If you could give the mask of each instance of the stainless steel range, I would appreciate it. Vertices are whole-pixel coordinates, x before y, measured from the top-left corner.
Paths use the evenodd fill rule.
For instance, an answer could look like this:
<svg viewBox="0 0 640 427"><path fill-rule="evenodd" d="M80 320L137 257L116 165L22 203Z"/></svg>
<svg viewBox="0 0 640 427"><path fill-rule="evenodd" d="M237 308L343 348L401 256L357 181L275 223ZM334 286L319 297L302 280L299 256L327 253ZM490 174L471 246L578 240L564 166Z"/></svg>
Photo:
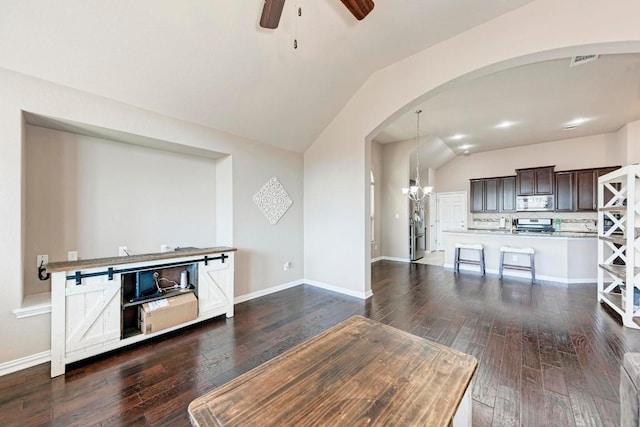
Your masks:
<svg viewBox="0 0 640 427"><path fill-rule="evenodd" d="M515 226L515 231L520 232L553 232L554 230L552 220L551 218L517 218Z"/></svg>

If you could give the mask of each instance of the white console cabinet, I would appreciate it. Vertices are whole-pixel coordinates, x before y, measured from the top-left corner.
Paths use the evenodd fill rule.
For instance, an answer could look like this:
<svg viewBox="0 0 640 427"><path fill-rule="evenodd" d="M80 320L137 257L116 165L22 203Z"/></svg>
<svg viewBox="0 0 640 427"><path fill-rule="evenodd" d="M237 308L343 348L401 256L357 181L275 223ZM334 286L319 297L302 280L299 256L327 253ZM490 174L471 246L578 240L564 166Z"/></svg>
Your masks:
<svg viewBox="0 0 640 427"><path fill-rule="evenodd" d="M52 278L51 351L51 377L64 374L66 364L74 362L147 339L195 323L221 315L233 317L234 283L234 247L201 248L186 248L174 252L52 263L46 267ZM184 293L194 293L198 301L198 318L149 334L142 333L138 324L138 311L142 303L180 295ZM137 275L142 272L152 272L167 289L154 297L136 298ZM180 283L180 273L187 269L190 285L185 289L176 286Z"/></svg>

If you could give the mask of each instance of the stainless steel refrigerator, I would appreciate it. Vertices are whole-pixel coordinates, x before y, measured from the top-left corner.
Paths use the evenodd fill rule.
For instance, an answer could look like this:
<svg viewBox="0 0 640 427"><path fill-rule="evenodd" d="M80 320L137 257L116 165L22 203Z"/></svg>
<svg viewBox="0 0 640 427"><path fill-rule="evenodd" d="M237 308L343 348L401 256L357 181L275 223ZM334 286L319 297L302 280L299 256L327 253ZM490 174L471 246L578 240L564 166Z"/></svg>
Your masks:
<svg viewBox="0 0 640 427"><path fill-rule="evenodd" d="M410 213L409 230L410 252L410 259L412 262L417 260L423 258L426 248L426 239L425 212L424 201L418 202L410 201Z"/></svg>

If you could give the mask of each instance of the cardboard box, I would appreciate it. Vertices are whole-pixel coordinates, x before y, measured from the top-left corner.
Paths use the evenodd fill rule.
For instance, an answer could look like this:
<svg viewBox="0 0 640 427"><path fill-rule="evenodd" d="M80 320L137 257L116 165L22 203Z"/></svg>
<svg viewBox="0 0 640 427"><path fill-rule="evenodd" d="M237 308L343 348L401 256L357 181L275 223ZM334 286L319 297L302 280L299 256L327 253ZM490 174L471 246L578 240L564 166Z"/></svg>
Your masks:
<svg viewBox="0 0 640 427"><path fill-rule="evenodd" d="M139 308L138 313L138 323L141 331L145 334L149 334L196 319L198 314L198 301L193 292L188 293L142 304Z"/></svg>

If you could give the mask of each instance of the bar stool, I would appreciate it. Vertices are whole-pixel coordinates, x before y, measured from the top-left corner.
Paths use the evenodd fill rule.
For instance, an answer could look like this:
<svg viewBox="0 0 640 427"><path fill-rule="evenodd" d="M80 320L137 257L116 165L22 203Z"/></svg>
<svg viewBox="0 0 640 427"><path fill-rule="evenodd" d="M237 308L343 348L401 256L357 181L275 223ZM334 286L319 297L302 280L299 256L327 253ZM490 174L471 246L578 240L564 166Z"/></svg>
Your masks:
<svg viewBox="0 0 640 427"><path fill-rule="evenodd" d="M535 252L533 248L527 247L521 248L502 246L500 250L499 278L502 279L503 275L503 268L511 269L529 271L531 272L531 283L534 284L535 282L535 267L534 256ZM504 257L505 253L522 254L529 255L529 265L508 264L504 262Z"/></svg>
<svg viewBox="0 0 640 427"><path fill-rule="evenodd" d="M482 276L485 276L485 270L484 249L482 244L471 244L455 243L454 262L454 272L459 273L459 268L461 263L479 265ZM478 260L468 259L460 259L460 249L470 250L474 250L479 251L479 256Z"/></svg>

